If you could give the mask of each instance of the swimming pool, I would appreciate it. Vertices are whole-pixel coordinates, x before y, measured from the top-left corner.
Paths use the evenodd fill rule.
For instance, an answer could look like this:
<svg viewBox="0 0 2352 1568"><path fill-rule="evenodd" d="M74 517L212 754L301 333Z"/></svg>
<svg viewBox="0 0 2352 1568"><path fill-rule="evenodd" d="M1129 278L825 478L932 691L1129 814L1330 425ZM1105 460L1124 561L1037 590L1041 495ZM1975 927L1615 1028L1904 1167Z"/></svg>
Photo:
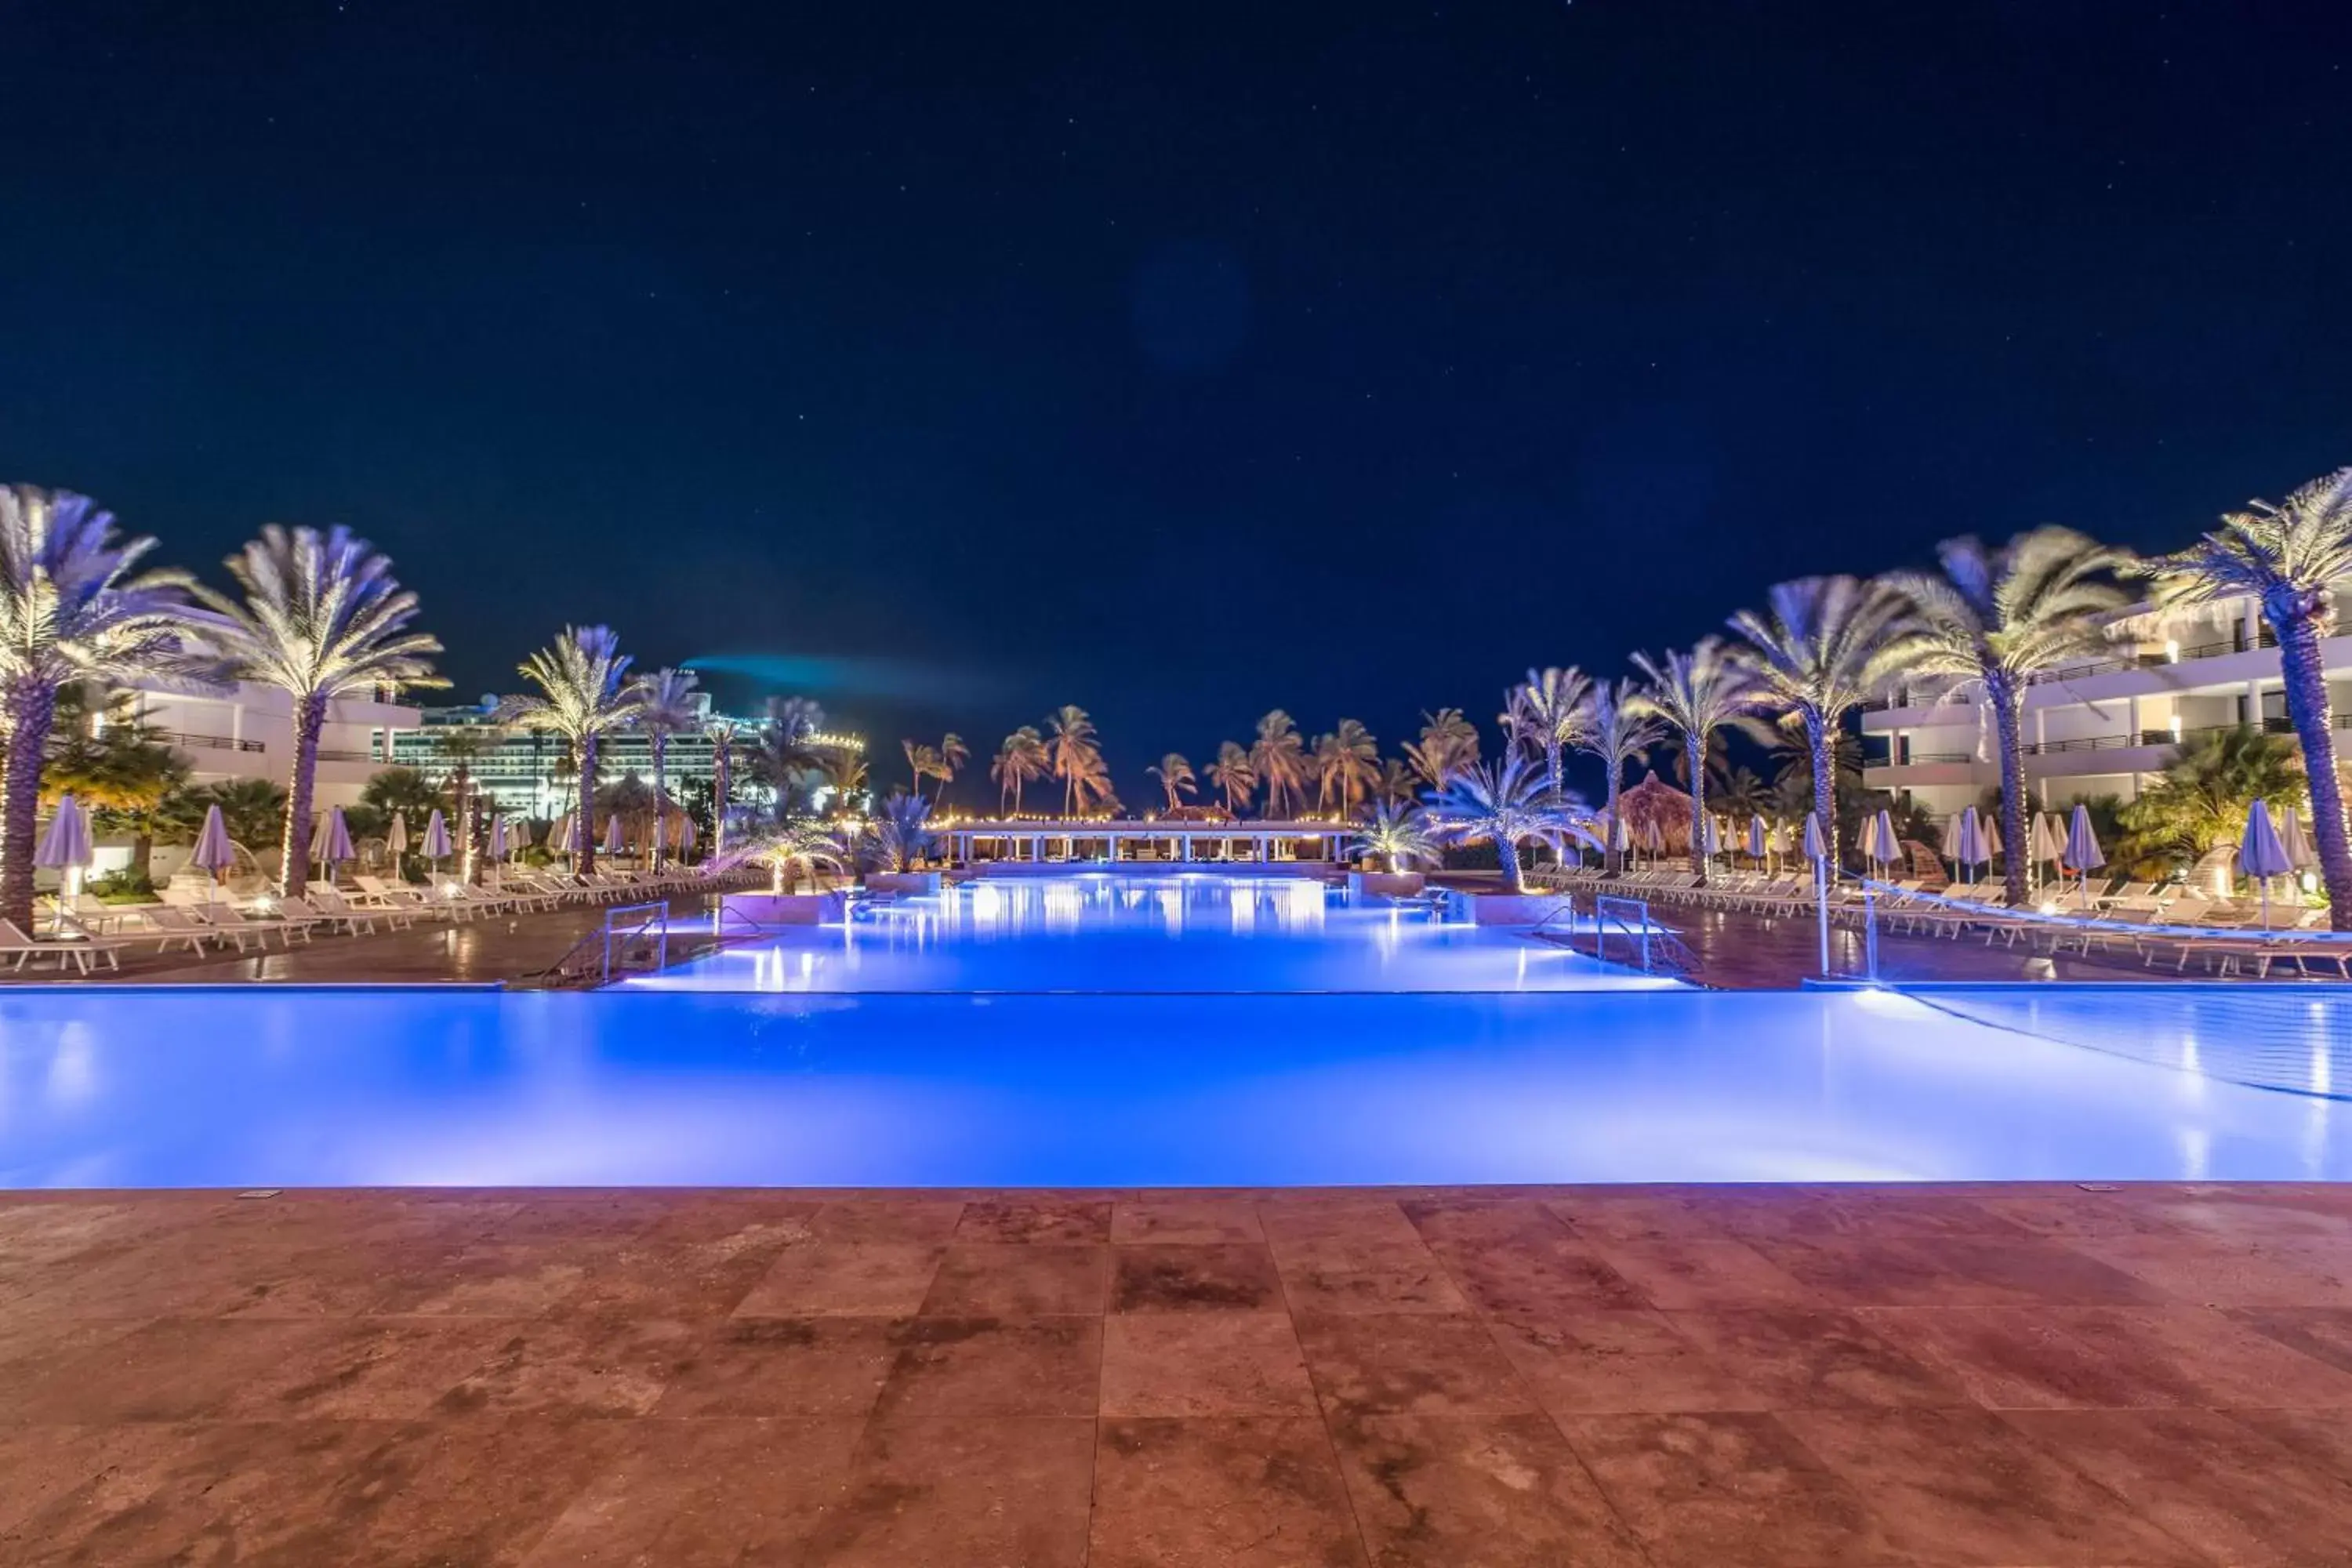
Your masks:
<svg viewBox="0 0 2352 1568"><path fill-rule="evenodd" d="M987 879L860 911L856 919L823 927L785 928L771 941L726 950L627 984L641 989L824 993L1175 993L1496 992L1665 989L1680 983L1595 962L1541 934L1433 921L1429 912L1375 899L1353 905L1317 879L1091 873L1063 877Z"/></svg>

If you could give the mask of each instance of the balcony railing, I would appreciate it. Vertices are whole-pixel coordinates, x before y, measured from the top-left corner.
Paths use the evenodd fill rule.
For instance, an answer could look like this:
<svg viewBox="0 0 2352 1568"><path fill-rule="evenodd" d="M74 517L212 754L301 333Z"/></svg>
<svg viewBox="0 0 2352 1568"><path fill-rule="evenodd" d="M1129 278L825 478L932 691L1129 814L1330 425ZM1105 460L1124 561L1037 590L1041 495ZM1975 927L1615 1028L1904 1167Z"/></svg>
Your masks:
<svg viewBox="0 0 2352 1568"><path fill-rule="evenodd" d="M157 739L173 747L194 750L214 750L257 753L266 751L263 742L252 740L182 731L156 731Z"/></svg>
<svg viewBox="0 0 2352 1568"><path fill-rule="evenodd" d="M2177 660L2165 653L2145 653L2113 658L2037 673L2028 678L2028 686L2058 683L2137 668L2159 668ZM2178 651L2177 662L2187 662L2277 647L2275 633L2264 626L2251 646L2241 637L2183 647ZM1870 699L1863 704L1864 710L1874 711L1911 705L1908 690L1899 690L1889 695Z"/></svg>

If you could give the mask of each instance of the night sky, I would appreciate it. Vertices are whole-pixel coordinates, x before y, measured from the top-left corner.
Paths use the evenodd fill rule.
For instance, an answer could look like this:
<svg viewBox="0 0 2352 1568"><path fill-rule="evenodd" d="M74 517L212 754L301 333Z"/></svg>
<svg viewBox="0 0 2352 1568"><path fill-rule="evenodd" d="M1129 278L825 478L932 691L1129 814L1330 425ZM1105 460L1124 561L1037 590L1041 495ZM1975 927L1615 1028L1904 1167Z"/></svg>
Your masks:
<svg viewBox="0 0 2352 1568"><path fill-rule="evenodd" d="M644 664L723 660L722 696L805 690L872 734L895 773L898 738L958 729L978 756L958 795L993 799L978 767L1007 729L1069 700L1093 710L1127 799L1153 797L1140 770L1171 747L1201 763L1276 704L1311 733L1357 716L1391 748L1439 703L1486 721L1530 662L1618 672L1628 649L1689 641L1781 576L1919 562L1938 537L2062 521L2147 549L2178 544L2220 509L2352 460L2352 21L2342 5L2054 0L1573 0L1430 4L875 5L1 0L0 478L86 489L205 572L262 521L352 523L393 554L444 641L459 697L515 687L514 663L566 621L610 621Z"/></svg>

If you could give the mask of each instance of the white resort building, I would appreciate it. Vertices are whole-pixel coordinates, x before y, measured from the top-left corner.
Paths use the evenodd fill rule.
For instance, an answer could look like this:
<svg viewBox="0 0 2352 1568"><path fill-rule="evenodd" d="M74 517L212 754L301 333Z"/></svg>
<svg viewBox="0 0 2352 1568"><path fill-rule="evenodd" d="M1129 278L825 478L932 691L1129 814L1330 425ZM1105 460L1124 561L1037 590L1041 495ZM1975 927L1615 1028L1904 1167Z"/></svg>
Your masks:
<svg viewBox="0 0 2352 1568"><path fill-rule="evenodd" d="M2160 616L2145 610L2116 623L2110 653L2051 673L2034 682L2026 696L2023 733L2026 774L2037 807L2058 808L2080 799L2113 795L2129 801L2173 760L2179 744L2203 732L2245 725L2291 736L2274 638L2252 597ZM1937 689L1924 687L1898 692L1863 713L1865 785L1908 797L1939 816L1980 802L2000 781L1990 716L1974 703L1934 705ZM2340 729L2352 715L2352 634L2322 644L2326 666L2331 673L2332 710Z"/></svg>
<svg viewBox="0 0 2352 1568"><path fill-rule="evenodd" d="M127 692L130 720L147 727L189 763L195 785L257 778L283 786L293 773L294 727L291 699L280 689L242 682L216 694L193 695L140 687ZM393 701L346 698L331 702L320 745L315 788L318 809L356 805L369 777L394 761L394 737L412 730L420 722L420 709Z"/></svg>

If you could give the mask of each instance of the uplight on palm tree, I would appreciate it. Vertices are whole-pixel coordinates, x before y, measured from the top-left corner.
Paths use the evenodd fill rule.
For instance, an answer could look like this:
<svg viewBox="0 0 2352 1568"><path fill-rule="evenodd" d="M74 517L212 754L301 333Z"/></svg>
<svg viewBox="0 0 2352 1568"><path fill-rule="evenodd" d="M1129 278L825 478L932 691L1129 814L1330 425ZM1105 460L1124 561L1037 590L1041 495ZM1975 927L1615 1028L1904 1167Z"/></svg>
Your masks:
<svg viewBox="0 0 2352 1568"><path fill-rule="evenodd" d="M1228 814L1236 816L1248 805L1258 781L1256 773L1248 751L1236 742L1221 742L1217 758L1205 771L1209 784L1222 793Z"/></svg>
<svg viewBox="0 0 2352 1568"><path fill-rule="evenodd" d="M1391 874L1405 871L1416 861L1437 859L1439 841L1425 814L1417 807L1383 801L1377 804L1370 817L1360 827L1349 848L1353 856L1379 858Z"/></svg>
<svg viewBox="0 0 2352 1568"><path fill-rule="evenodd" d="M1147 774L1160 783L1166 795L1167 808L1173 813L1180 805L1180 794L1190 795L1197 792L1197 780L1189 761L1180 753L1172 752L1164 754L1159 763L1147 769Z"/></svg>
<svg viewBox="0 0 2352 1568"><path fill-rule="evenodd" d="M1047 748L1040 731L1034 726L1023 725L1005 738L989 769L992 779L1000 784L1000 812L1005 811L1008 797L1012 813L1019 812L1023 785L1045 775L1049 766Z"/></svg>
<svg viewBox="0 0 2352 1568"><path fill-rule="evenodd" d="M556 642L529 657L520 668L522 674L541 689L541 696L510 699L502 715L519 727L558 734L567 742L575 759L582 818L578 866L583 873L593 872L597 843L592 822L600 747L604 738L633 721L639 709L639 694L627 679L631 659L619 652L616 635L607 626L567 627Z"/></svg>
<svg viewBox="0 0 2352 1568"><path fill-rule="evenodd" d="M115 537L113 516L78 493L0 485L0 730L8 737L5 770L0 772L0 914L25 930L32 929L40 771L62 688L82 680L119 681L188 672L201 649L195 639L202 618L186 602L187 576L175 572L133 573L154 542Z"/></svg>
<svg viewBox="0 0 2352 1568"><path fill-rule="evenodd" d="M1517 847L1529 841L1549 845L1557 853L1569 839L1597 848L1598 842L1569 803L1551 800L1542 772L1526 757L1513 752L1496 763L1472 765L1456 773L1444 788L1428 796L1427 821L1440 842L1468 844L1488 842L1495 845L1507 889L1515 894L1526 891Z"/></svg>
<svg viewBox="0 0 2352 1568"><path fill-rule="evenodd" d="M710 869L719 873L746 865L764 865L770 869L770 893L781 896L791 891L803 874L813 875L821 868L841 871L846 867L845 851L838 839L824 828L808 821L794 821L762 829L735 848L711 856Z"/></svg>
<svg viewBox="0 0 2352 1568"><path fill-rule="evenodd" d="M693 671L667 668L638 679L634 684L637 705L631 725L649 738L653 780L653 866L658 870L664 859L667 800L666 765L669 738L696 731L702 722L705 701Z"/></svg>
<svg viewBox="0 0 2352 1568"><path fill-rule="evenodd" d="M2288 715L2302 746L2310 793L2310 826L2336 931L2352 930L2352 848L2320 643L2336 633L2337 610L2333 584L2352 574L2352 467L2305 484L2279 504L2260 501L2224 516L2220 526L2189 549L2154 562L2160 600L2168 605L2198 604L2241 596L2255 597L2277 640Z"/></svg>
<svg viewBox="0 0 2352 1568"><path fill-rule="evenodd" d="M1065 705L1047 719L1048 752L1052 774L1065 783L1065 815L1076 815L1085 810L1091 801L1109 798L1110 790L1095 726L1084 710L1073 705Z"/></svg>
<svg viewBox="0 0 2352 1568"><path fill-rule="evenodd" d="M1618 821L1623 773L1629 764L1648 753L1667 738L1667 728L1648 710L1640 684L1628 677L1612 683L1596 683L1587 697L1575 743L1578 749L1601 760L1606 771L1605 809L1611 824ZM1622 858L1612 831L1605 855L1605 866L1612 875L1620 869Z"/></svg>
<svg viewBox="0 0 2352 1568"><path fill-rule="evenodd" d="M1352 816L1359 800L1368 795L1379 776L1379 758L1376 740L1359 721L1342 719L1334 732L1318 737L1313 756L1318 788L1318 807L1328 810L1335 801L1343 816Z"/></svg>
<svg viewBox="0 0 2352 1568"><path fill-rule="evenodd" d="M727 849L729 809L731 798L733 768L736 750L743 739L743 726L740 721L714 711L705 716L700 731L712 748L712 852L715 857Z"/></svg>
<svg viewBox="0 0 2352 1568"><path fill-rule="evenodd" d="M1562 752L1576 743L1593 682L1574 666L1528 670L1527 679L1511 689L1499 721L1509 739L1544 759L1548 790L1556 797L1563 795Z"/></svg>
<svg viewBox="0 0 2352 1568"><path fill-rule="evenodd" d="M1265 814L1269 819L1295 816L1303 801L1307 763L1304 742L1291 716L1278 708L1263 716L1256 723L1255 734L1247 757L1257 784L1265 791Z"/></svg>
<svg viewBox="0 0 2352 1568"><path fill-rule="evenodd" d="M1688 653L1670 651L1658 660L1638 653L1632 659L1649 680L1649 688L1638 700L1644 709L1681 735L1688 770L1693 831L1690 858L1703 884L1708 878L1708 864L1698 826L1706 813L1706 753L1712 736L1720 729L1738 728L1762 734L1753 716L1761 699L1756 679L1721 639L1712 637L1701 639Z"/></svg>
<svg viewBox="0 0 2352 1568"><path fill-rule="evenodd" d="M2021 534L1990 551L1973 536L1948 541L1938 546L1941 573L1896 573L1886 581L1909 599L1916 613L1918 634L1906 642L1906 672L1948 681L1942 700L1979 699L1990 709L1996 731L2001 780L2000 828L2003 844L2020 847L2004 858L2008 902L2021 906L2028 900L2028 814L2021 720L2030 682L2101 647L2105 622L2128 600L2115 576L2136 564L2130 553L2064 527L2044 526Z"/></svg>
<svg viewBox="0 0 2352 1568"><path fill-rule="evenodd" d="M1849 714L1908 663L1916 634L1909 620L1909 604L1903 595L1883 584L1836 574L1801 578L1772 585L1763 612L1738 611L1728 624L1746 642L1739 653L1754 677L1760 704L1802 737L1811 761L1816 817L1832 865L1837 858L1836 811L1831 747Z"/></svg>
<svg viewBox="0 0 2352 1568"><path fill-rule="evenodd" d="M318 749L331 701L349 695L447 685L433 673L429 660L442 647L433 637L408 629L417 611L417 599L391 575L391 561L342 526L327 531L269 525L226 564L243 592L237 599L199 586L198 595L223 620L222 647L231 674L285 691L292 703L294 750L280 858L279 888L291 897L305 887Z"/></svg>

